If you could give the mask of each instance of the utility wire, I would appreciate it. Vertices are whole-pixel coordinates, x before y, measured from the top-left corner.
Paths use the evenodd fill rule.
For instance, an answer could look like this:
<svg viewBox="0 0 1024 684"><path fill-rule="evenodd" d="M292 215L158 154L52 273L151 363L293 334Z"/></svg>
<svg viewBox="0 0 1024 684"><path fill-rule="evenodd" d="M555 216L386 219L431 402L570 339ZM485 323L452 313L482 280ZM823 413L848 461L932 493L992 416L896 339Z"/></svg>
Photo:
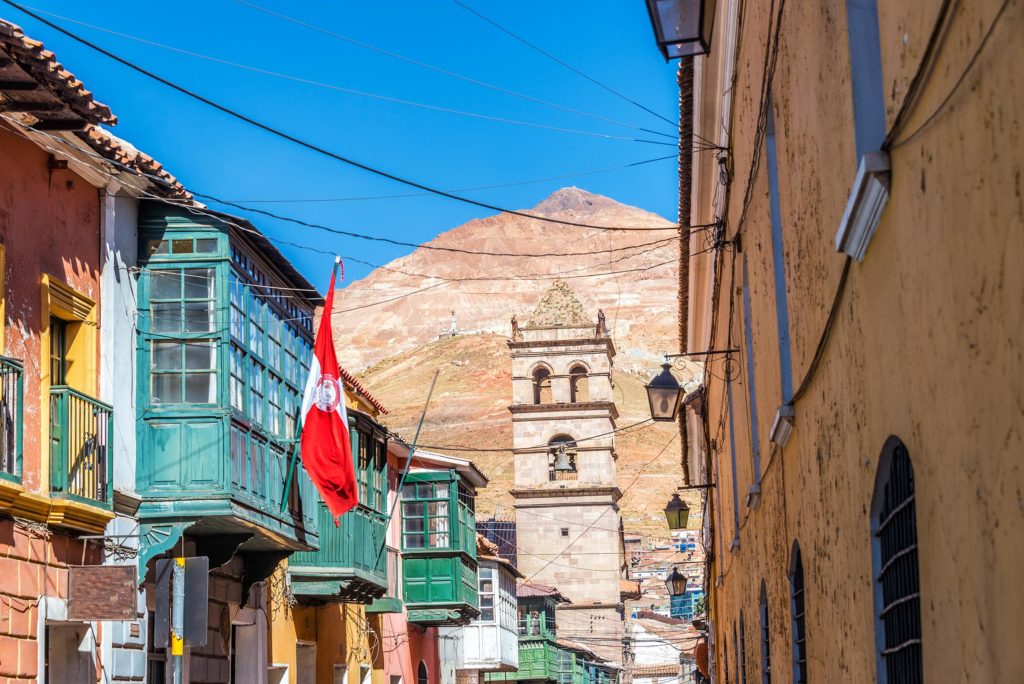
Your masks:
<svg viewBox="0 0 1024 684"><path fill-rule="evenodd" d="M554 62L621 99L637 107L671 125L675 127L676 123L596 79L531 42L476 10L460 0L452 0L455 4L523 44Z"/></svg>
<svg viewBox="0 0 1024 684"><path fill-rule="evenodd" d="M252 208L237 202L232 202L193 190L189 190L194 196L279 220L354 238L425 250L494 257L547 258L551 257L584 256L617 252L663 244L678 239L676 236L623 247L573 252L525 253L521 252L499 252L440 246L427 243L415 243L335 228L264 210ZM139 170L101 155L93 150L77 145L66 139L27 125L15 120L3 117L15 125L51 139L103 162L152 181L161 186L168 184L165 179ZM257 231L259 235L282 244L334 257L335 252L276 238L271 238ZM196 214L197 210L189 201L175 200L153 195L152 198L170 204L183 207ZM205 214L223 221L226 215L218 212ZM691 226L692 230L717 227L717 223L701 226ZM376 266L359 260L365 265ZM352 257L345 257L354 261L359 261Z"/></svg>
<svg viewBox="0 0 1024 684"><path fill-rule="evenodd" d="M176 91L263 131L321 155L386 179L467 204L490 210L561 225L611 231L655 231L678 230L677 226L663 227L629 227L603 226L559 219L536 215L523 211L506 209L498 205L480 201L433 187L378 168L339 153L333 152L317 144L283 131L197 93L132 62L57 24L11 0L1 1L83 45L131 69Z"/></svg>
<svg viewBox="0 0 1024 684"><path fill-rule="evenodd" d="M528 95L461 74L384 49L270 9L245 0L233 0L239 4L269 15L364 49L460 80L535 103L582 116L628 128L666 137L673 140L677 139L674 135L638 126L604 116L583 111Z"/></svg>
<svg viewBox="0 0 1024 684"><path fill-rule="evenodd" d="M593 175L640 166L656 162L672 159L678 159L676 154L621 165L529 180L462 188L450 189L449 192L466 192L522 186ZM396 199L430 196L430 193L419 192L384 195L338 197L332 198L260 199L235 199L231 201L253 204L270 203L282 204L301 203L320 203Z"/></svg>
<svg viewBox="0 0 1024 684"><path fill-rule="evenodd" d="M675 142L642 139L507 118L467 111L436 105L365 91L253 66L165 44L92 24L36 8L31 8L36 12L91 29L161 49L234 68L310 86L377 100L472 118L495 122L612 140L637 142L670 146L677 146Z"/></svg>

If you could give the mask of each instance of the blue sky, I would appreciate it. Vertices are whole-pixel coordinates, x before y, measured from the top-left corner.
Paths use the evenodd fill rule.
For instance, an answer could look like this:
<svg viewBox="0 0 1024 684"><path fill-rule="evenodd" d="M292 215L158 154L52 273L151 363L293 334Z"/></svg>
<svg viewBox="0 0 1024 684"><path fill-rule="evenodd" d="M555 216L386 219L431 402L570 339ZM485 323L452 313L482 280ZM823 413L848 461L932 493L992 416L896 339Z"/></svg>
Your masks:
<svg viewBox="0 0 1024 684"><path fill-rule="evenodd" d="M595 137L479 119L387 102L246 71L53 19L125 58L266 123L382 169L448 190L522 181L623 165L673 154L674 147ZM426 70L269 15L236 0L180 0L172 5L134 2L83 3L72 0L33 0L25 5L97 26L214 57L327 84L486 115L615 136L671 141L636 129L553 109ZM160 161L190 189L235 200L321 199L402 194L417 191L343 165L273 137L145 78L2 4L0 16L22 26L30 37L42 40L121 119L114 131ZM532 50L448 0L382 2L250 0L256 4L369 44L477 79L623 123L674 134L674 127L605 91ZM665 64L656 48L642 0L593 0L586 2L464 0L474 8L592 76L674 121L678 98L673 67ZM494 213L437 196L372 200L260 204L268 210L361 232L420 243L471 218ZM529 185L465 192L473 198L510 208L528 208L560 186L576 185L674 218L677 193L672 159L620 170ZM382 264L412 250L330 235L265 218L252 218L266 234ZM326 257L283 245L282 250L317 286L325 287L331 264ZM347 263L348 281L367 275L369 267Z"/></svg>

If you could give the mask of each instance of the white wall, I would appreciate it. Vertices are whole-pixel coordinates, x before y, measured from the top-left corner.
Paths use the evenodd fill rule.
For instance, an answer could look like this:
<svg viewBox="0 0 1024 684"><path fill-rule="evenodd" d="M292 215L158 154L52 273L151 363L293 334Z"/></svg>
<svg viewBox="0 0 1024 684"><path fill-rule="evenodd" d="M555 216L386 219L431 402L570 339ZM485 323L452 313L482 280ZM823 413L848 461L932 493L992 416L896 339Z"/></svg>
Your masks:
<svg viewBox="0 0 1024 684"><path fill-rule="evenodd" d="M136 450L135 416L136 362L137 278L129 269L137 266L138 235L137 226L138 200L132 197L118 196L104 192L102 196L102 246L100 345L100 399L114 406L114 485L117 490L134 493L136 488L135 454Z"/></svg>

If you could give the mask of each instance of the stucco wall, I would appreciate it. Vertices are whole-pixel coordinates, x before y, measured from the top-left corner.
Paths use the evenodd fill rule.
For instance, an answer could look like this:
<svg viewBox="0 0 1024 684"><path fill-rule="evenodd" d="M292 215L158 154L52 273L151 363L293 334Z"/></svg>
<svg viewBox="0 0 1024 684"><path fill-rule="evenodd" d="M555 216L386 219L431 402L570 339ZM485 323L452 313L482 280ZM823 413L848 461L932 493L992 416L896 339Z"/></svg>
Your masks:
<svg viewBox="0 0 1024 684"><path fill-rule="evenodd" d="M47 152L0 125L0 240L5 248L4 275L4 294L6 318L4 322L4 355L24 360L24 433L23 482L29 491L48 491L48 484L40 481L42 427L40 423L40 374L49 375L48 357L40 355L41 299L41 277L45 272L99 303L100 225L99 192L71 170L49 170Z"/></svg>
<svg viewBox="0 0 1024 684"><path fill-rule="evenodd" d="M728 635L731 673L737 665L732 633L742 609L745 620L747 677L760 675L758 595L761 578L767 583L773 678L789 679L792 658L787 565L794 540L802 547L807 589L808 672L812 681L874 681L876 673L870 510L881 447L894 434L908 446L915 472L925 679L929 681L995 682L1020 680L1024 667L1017 623L1024 606L1018 580L1024 573L1022 494L1024 367L1020 347L1024 325L1024 205L1021 188L1024 45L1018 40L1024 8L1011 3L980 58L956 94L920 136L892 151L892 195L863 263L854 263L823 360L806 394L796 403L796 426L786 448L772 453L767 435L782 398L765 158L755 182L740 253L725 252L715 340L697 323L693 346L743 342L742 259L748 260L762 494L756 510L746 505L746 492L756 483L746 369L732 382L737 460L734 475L722 364L711 367L708 415L716 450L723 542L728 548L739 515L738 549L718 548L714 573L723 579L713 593L718 660L722 657L722 637ZM793 386L800 385L821 334L844 261L832 244L856 168L844 1L786 4L774 91L785 271L792 345ZM733 181L726 223L730 236L737 228L751 158L770 7L768 0L744 3L733 121ZM940 2L879 3L885 105L890 126L921 56ZM913 131L937 108L969 61L1001 3L985 0L958 6L941 54L906 130ZM692 301L698 322L710 312L708 296ZM740 507L733 508L734 482ZM708 213L710 199L697 202ZM719 136L707 125L701 134Z"/></svg>

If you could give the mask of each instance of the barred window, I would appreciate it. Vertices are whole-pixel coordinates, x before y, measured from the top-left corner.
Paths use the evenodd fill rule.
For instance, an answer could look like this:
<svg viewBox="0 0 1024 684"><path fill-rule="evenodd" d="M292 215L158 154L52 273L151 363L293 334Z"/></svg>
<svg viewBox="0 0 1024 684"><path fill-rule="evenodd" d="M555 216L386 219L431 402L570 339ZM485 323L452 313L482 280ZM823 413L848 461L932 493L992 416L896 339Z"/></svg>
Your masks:
<svg viewBox="0 0 1024 684"><path fill-rule="evenodd" d="M741 684L746 684L746 653L745 630L745 624L742 611L741 610L739 618L739 656L740 660L739 667L739 680Z"/></svg>
<svg viewBox="0 0 1024 684"><path fill-rule="evenodd" d="M790 572L792 625L794 671L794 684L806 684L807 680L806 666L807 664L806 645L805 604L805 592L804 575L800 548L798 543L795 543L791 555Z"/></svg>
<svg viewBox="0 0 1024 684"><path fill-rule="evenodd" d="M914 475L908 450L900 440L892 436L884 447L878 471L872 511L873 549L875 576L874 584L877 640L879 645L878 680L884 684L917 684L923 681L921 640L920 587L916 522Z"/></svg>

